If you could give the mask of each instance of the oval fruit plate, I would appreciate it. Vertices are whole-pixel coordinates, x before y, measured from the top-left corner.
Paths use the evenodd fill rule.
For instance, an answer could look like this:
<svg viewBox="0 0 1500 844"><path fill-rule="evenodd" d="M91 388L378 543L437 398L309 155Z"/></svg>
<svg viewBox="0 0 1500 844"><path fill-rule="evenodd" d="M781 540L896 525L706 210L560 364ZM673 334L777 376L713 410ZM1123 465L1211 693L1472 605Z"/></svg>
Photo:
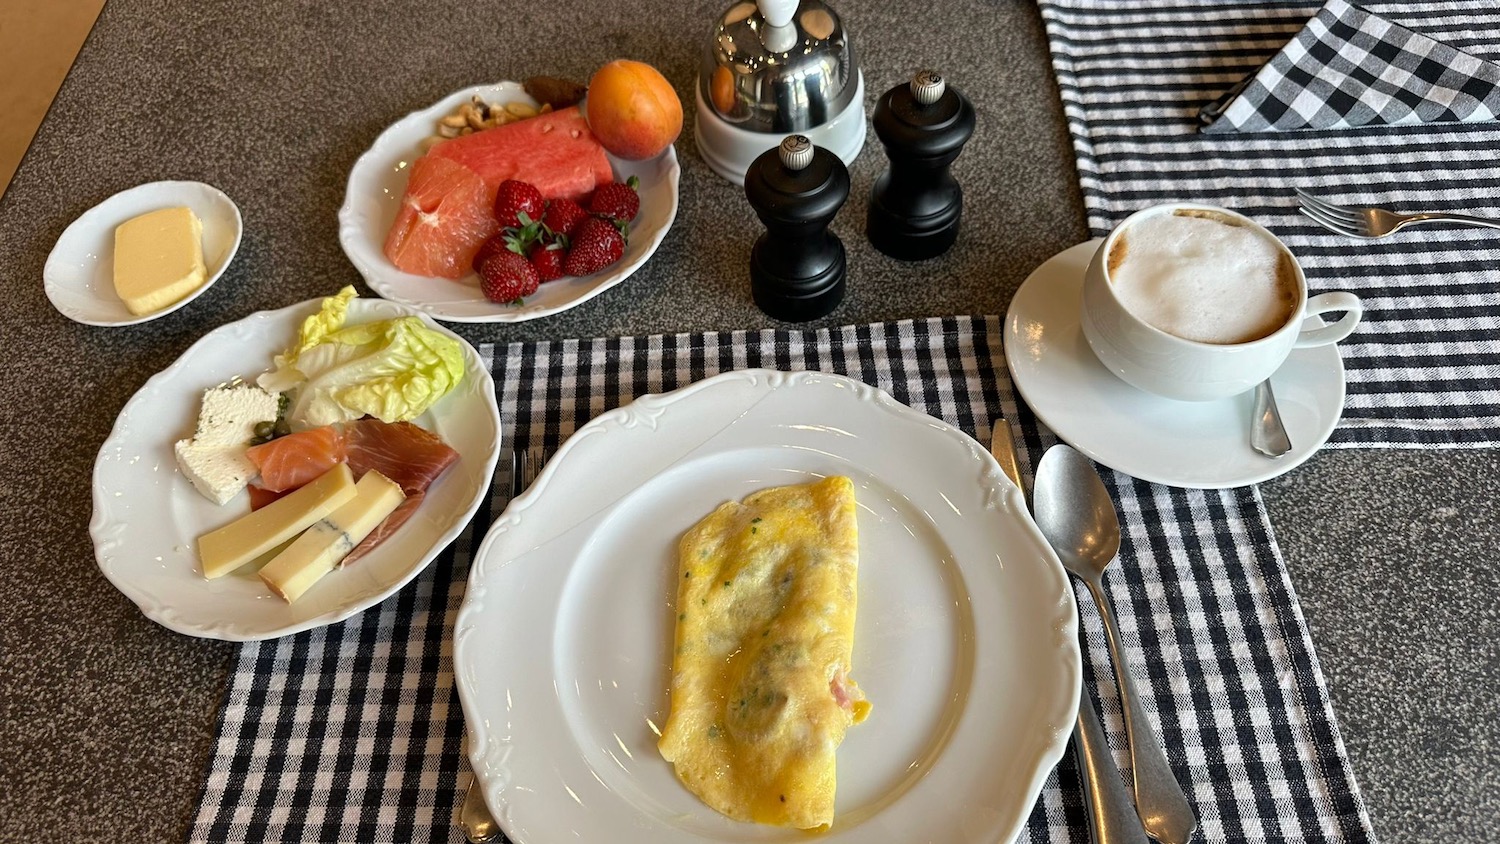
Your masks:
<svg viewBox="0 0 1500 844"><path fill-rule="evenodd" d="M563 312L625 281L654 253L674 220L677 211L680 168L673 147L651 160L630 161L608 156L617 181L639 178L640 213L630 225L629 243L621 260L596 274L547 282L518 306L487 301L474 274L458 280L413 275L396 268L384 253L385 240L405 193L409 166L422 155L422 141L432 135L439 120L476 96L491 104L518 102L537 105L518 83L508 81L462 89L423 110L411 113L385 130L352 168L339 218L339 235L342 248L373 291L381 297L407 305L440 320L455 322L520 322Z"/></svg>

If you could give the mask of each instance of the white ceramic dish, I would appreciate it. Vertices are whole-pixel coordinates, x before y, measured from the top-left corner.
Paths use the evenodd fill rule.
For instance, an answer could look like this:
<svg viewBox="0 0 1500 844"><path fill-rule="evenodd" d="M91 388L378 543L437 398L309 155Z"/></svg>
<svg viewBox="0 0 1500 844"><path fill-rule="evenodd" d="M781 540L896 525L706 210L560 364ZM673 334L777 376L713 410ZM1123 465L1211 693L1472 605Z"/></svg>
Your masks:
<svg viewBox="0 0 1500 844"><path fill-rule="evenodd" d="M121 326L142 323L176 311L197 298L218 280L235 256L243 234L241 211L226 194L207 184L189 181L160 181L140 185L115 194L82 214L61 234L43 268L44 291L55 308L71 320L94 326ZM179 206L190 207L201 221L204 260L208 275L205 283L182 300L156 312L141 316L131 313L113 289L113 235L117 226L136 216L158 209Z"/></svg>
<svg viewBox="0 0 1500 844"><path fill-rule="evenodd" d="M455 629L454 662L476 776L500 824L516 844L570 840L663 844L716 841L804 841L807 833L733 822L709 809L682 787L656 749L656 730L667 716L679 536L718 504L763 488L843 473L854 480L859 507L859 603L852 675L875 705L870 719L850 730L838 753L838 815L822 841L1009 842L1021 831L1044 779L1065 750L1081 686L1076 607L1066 576L995 461L972 438L859 382L833 375L749 370L720 375L669 394L642 397L583 426L490 530L476 558Z"/></svg>
<svg viewBox="0 0 1500 844"><path fill-rule="evenodd" d="M536 105L517 82L504 82L461 89L427 108L407 115L385 130L366 153L357 160L349 176L344 204L339 213L339 237L343 250L374 292L385 298L408 305L441 320L453 322L521 322L567 310L625 281L655 252L676 217L680 168L673 147L654 159L634 163L609 156L617 180L638 176L641 205L639 215L631 224L629 243L621 261L590 277L561 279L546 283L521 306L493 303L484 298L475 275L457 281L402 273L385 256L382 248L407 184L406 168L420 155L420 142L432 134L436 121L476 95L492 103L520 101Z"/></svg>
<svg viewBox="0 0 1500 844"><path fill-rule="evenodd" d="M1336 345L1295 350L1270 380L1294 450L1275 460L1253 451L1248 442L1252 394L1212 401L1189 402L1160 398L1124 383L1100 363L1087 344L1080 327L1080 299L1084 273L1100 239L1074 246L1047 261L1031 274L1012 299L1004 327L1006 359L1016 387L1038 418L1062 439L1101 464L1144 480L1176 487L1221 489L1249 485L1279 476L1301 464L1326 442L1341 416L1345 392L1344 371Z"/></svg>
<svg viewBox="0 0 1500 844"><path fill-rule="evenodd" d="M273 356L291 344L303 319L318 310L319 299L275 311L261 312L214 330L190 347L174 364L151 378L126 404L99 453L94 469L92 535L100 571L153 621L186 635L238 641L274 638L346 619L388 597L408 582L460 533L483 499L499 455L500 423L492 380L484 360L461 338L466 367L464 379L454 390L415 422L439 435L460 454L460 460L430 487L421 506L401 529L359 562L330 574L290 606L272 594L249 568L212 581L203 578L196 552L196 537L249 511L247 492L220 508L197 492L176 466L173 443L193 433L203 390L237 377L251 378L270 366ZM357 299L350 305L349 324L410 315L410 309L385 301Z"/></svg>

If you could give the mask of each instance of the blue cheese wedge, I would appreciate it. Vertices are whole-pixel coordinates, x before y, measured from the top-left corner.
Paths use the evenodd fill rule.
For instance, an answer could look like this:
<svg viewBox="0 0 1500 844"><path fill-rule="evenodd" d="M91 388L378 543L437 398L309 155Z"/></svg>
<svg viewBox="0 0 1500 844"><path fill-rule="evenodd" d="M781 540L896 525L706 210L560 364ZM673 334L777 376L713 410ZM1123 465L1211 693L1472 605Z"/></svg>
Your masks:
<svg viewBox="0 0 1500 844"><path fill-rule="evenodd" d="M291 539L354 498L356 485L347 464L339 464L318 478L284 497L198 538L198 548L205 578L217 578L229 573Z"/></svg>
<svg viewBox="0 0 1500 844"><path fill-rule="evenodd" d="M203 285L207 278L202 247L202 227L199 218L188 207L170 207L142 214L119 225L115 231L113 282L116 292L132 314L143 315L159 311L183 299Z"/></svg>
<svg viewBox="0 0 1500 844"><path fill-rule="evenodd" d="M180 469L197 490L207 498L222 506L242 490L259 471L246 455L258 424L276 421L280 397L251 384L211 389L205 392L201 404L197 429L194 437L176 442L174 452Z"/></svg>
<svg viewBox="0 0 1500 844"><path fill-rule="evenodd" d="M372 469L356 483L354 498L311 526L289 546L260 570L259 575L272 591L289 603L294 602L325 575L329 573L406 498L399 484Z"/></svg>

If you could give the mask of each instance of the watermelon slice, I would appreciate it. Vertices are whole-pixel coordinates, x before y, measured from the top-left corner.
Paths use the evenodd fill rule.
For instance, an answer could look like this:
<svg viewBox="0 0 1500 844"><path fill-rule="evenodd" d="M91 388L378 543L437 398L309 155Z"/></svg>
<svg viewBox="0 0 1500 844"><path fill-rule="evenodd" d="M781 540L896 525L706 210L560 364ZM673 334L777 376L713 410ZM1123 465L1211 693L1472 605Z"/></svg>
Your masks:
<svg viewBox="0 0 1500 844"><path fill-rule="evenodd" d="M406 191L384 246L384 253L393 264L404 272L420 275L458 279L472 273L471 260L484 242L501 230L492 210L498 183L488 184L469 168L446 158L427 155L413 162Z"/></svg>
<svg viewBox="0 0 1500 844"><path fill-rule="evenodd" d="M479 175L488 186L492 197L504 180L513 179L533 184L545 198L565 198L577 200L587 196L598 186L613 181L611 167L603 149L589 128L580 110L575 106L442 142L433 147L427 157L445 159L461 164Z"/></svg>

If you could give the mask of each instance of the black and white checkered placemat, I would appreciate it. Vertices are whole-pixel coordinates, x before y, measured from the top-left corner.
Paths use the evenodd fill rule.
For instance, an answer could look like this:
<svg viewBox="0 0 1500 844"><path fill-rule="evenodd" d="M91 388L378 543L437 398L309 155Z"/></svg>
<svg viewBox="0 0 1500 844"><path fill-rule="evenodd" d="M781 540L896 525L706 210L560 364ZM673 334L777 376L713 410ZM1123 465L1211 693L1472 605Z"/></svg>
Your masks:
<svg viewBox="0 0 1500 844"><path fill-rule="evenodd" d="M1203 491L1164 488L1106 471L1125 531L1121 562L1106 579L1137 674L1143 704L1164 735L1171 762L1200 818L1200 841L1369 841L1370 827L1348 765L1315 655L1257 490ZM461 749L462 716L453 685L450 637L471 560L487 527L503 508L509 481L503 470L471 527L420 576L395 597L342 624L244 648L232 677L191 841L199 842L280 841L374 842L463 840L454 815L470 777ZM1011 419L1028 467L1053 440L1016 401L1004 362L999 319L960 317L811 331L768 331L518 344L482 351L493 360L507 450L499 465L510 466L510 449L551 450L592 417L647 392L670 390L725 370L751 367L833 370L864 380L987 441L993 418ZM1088 834L1071 753L1048 779L1022 838L1032 842L1084 842ZM1085 599L1086 683L1102 703L1111 745L1124 766L1122 716L1097 615Z"/></svg>
<svg viewBox="0 0 1500 844"><path fill-rule="evenodd" d="M1364 324L1341 346L1349 387L1343 422L1330 441L1337 446L1500 446L1500 231L1443 227L1415 228L1381 241L1357 241L1329 233L1298 213L1293 187L1302 187L1341 203L1500 215L1500 123L1454 123L1280 132L1201 134L1198 112L1266 63L1305 27L1323 4L1314 0L1040 0L1092 231L1100 236L1134 210L1166 201L1193 200L1234 208L1252 216L1282 237L1303 263L1314 291L1349 289L1365 300ZM1489 61L1500 60L1500 4L1467 0L1412 0L1363 4L1371 12Z"/></svg>

